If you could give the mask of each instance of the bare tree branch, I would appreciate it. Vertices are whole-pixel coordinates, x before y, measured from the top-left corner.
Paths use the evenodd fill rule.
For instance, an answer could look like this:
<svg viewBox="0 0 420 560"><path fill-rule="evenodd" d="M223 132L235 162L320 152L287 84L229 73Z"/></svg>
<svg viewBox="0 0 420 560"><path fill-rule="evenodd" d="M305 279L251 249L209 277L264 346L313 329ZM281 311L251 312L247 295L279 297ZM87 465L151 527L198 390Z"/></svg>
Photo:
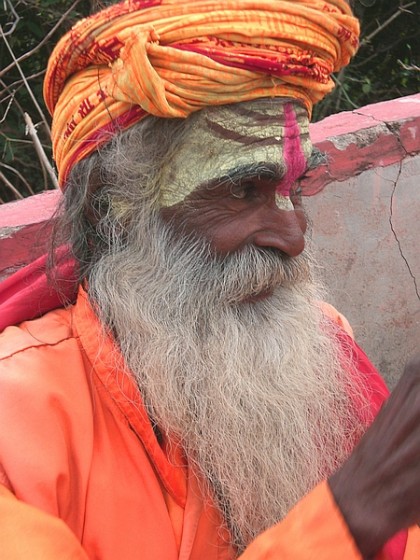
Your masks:
<svg viewBox="0 0 420 560"><path fill-rule="evenodd" d="M55 188L59 189L58 181L54 171L44 151L38 137L36 129L29 115L25 111L24 116L27 127L27 130L32 139L38 156L43 167L47 172Z"/></svg>
<svg viewBox="0 0 420 560"><path fill-rule="evenodd" d="M10 54L15 62L18 70L20 74L28 92L33 102L39 113L49 135L51 135L51 131L47 120L41 108L32 91L22 70L6 37L4 33L1 24L0 26L0 35L2 36L5 43L8 49Z"/></svg>
<svg viewBox="0 0 420 560"><path fill-rule="evenodd" d="M26 179L18 170L13 167L6 164L0 162L0 166L4 168L17 175L18 177L23 183L24 184L31 195L32 195L36 194Z"/></svg>
<svg viewBox="0 0 420 560"><path fill-rule="evenodd" d="M12 23L8 23L5 25L10 25L10 28L6 31L4 32L5 36L11 35L14 31L17 25L21 18L20 17L17 13L13 6L13 4L9 1L11 0L4 0L4 4L7 4L14 17L14 21Z"/></svg>
<svg viewBox="0 0 420 560"><path fill-rule="evenodd" d="M0 179L3 181L7 188L8 188L12 191L16 198L22 199L24 198L19 192L7 178L0 170Z"/></svg>
<svg viewBox="0 0 420 560"><path fill-rule="evenodd" d="M16 87L16 91L25 84L24 83L22 79L19 79L0 90L0 98L4 101L3 97L4 93L12 88ZM30 80L38 78L44 74L45 74L46 70L47 69L44 69L27 77L26 79L29 83Z"/></svg>
<svg viewBox="0 0 420 560"><path fill-rule="evenodd" d="M75 9L81 0L76 0L71 6L60 18L56 24L35 47L31 50L25 53L16 59L10 64L4 68L0 72L0 78L19 63L28 58L38 51L51 37L61 25L71 11Z"/></svg>
<svg viewBox="0 0 420 560"><path fill-rule="evenodd" d="M7 106L4 114L1 120L0 119L0 124L4 122L6 119L11 106L14 100L15 92L12 92Z"/></svg>
<svg viewBox="0 0 420 560"><path fill-rule="evenodd" d="M405 5L400 5L397 11L380 25L379 25L377 29L367 36L361 41L361 46L362 46L371 41L373 37L374 37L389 25L389 24L403 13L408 12L408 8L416 5L416 1L412 1Z"/></svg>
<svg viewBox="0 0 420 560"><path fill-rule="evenodd" d="M398 58L397 62L402 68L408 71L415 71L420 72L420 67L414 64L409 64L411 65L406 64L400 60Z"/></svg>

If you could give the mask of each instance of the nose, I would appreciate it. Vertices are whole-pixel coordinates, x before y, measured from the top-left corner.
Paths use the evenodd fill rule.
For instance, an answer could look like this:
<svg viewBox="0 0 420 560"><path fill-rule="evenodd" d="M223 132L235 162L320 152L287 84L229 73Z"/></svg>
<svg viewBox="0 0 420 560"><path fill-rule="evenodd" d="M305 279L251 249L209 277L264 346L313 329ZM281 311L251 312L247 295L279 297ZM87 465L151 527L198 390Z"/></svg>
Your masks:
<svg viewBox="0 0 420 560"><path fill-rule="evenodd" d="M284 210L272 207L268 209L266 208L260 217L260 226L255 231L252 237L249 241L258 247L278 249L286 255L292 257L296 257L304 251L305 243L306 219L302 210Z"/></svg>

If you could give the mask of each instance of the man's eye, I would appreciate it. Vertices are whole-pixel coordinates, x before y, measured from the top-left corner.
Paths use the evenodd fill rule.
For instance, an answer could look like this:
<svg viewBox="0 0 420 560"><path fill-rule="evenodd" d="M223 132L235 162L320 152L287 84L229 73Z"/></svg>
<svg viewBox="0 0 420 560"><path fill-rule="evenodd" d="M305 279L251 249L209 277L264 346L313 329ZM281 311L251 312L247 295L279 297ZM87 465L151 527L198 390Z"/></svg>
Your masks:
<svg viewBox="0 0 420 560"><path fill-rule="evenodd" d="M256 187L253 181L245 181L240 183L231 185L230 189L230 193L234 198L239 199L245 199L251 197L254 192Z"/></svg>

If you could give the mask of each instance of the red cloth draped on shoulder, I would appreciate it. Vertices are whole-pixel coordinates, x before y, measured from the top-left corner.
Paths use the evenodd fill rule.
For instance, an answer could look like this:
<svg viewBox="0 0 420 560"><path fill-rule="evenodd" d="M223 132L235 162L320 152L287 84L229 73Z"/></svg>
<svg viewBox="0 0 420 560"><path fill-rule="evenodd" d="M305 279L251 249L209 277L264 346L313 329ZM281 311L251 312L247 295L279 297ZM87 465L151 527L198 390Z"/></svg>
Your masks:
<svg viewBox="0 0 420 560"><path fill-rule="evenodd" d="M65 304L74 303L77 293L77 268L74 260L68 254L67 247L60 247L56 255L57 263L54 273L56 286L49 283L46 271L47 265L47 255L44 255L16 272L0 283L0 332L8 326L36 318L54 309L61 307Z"/></svg>

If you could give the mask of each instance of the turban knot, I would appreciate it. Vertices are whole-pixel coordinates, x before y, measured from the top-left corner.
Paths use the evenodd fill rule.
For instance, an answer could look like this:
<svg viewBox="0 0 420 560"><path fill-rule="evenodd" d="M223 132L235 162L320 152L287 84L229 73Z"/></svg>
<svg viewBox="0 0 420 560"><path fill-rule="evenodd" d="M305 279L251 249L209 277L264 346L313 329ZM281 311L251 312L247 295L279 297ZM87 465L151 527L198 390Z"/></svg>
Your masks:
<svg viewBox="0 0 420 560"><path fill-rule="evenodd" d="M225 104L265 97L292 97L303 103L310 114L314 103L323 98L333 87L331 74L346 65L357 49L359 26L345 0L125 0L78 22L60 41L51 55L44 84L44 98L53 117L52 135L54 154L59 173L60 184L64 186L69 172L74 165L110 139L111 135L132 125L148 114L169 118L184 118L205 106Z"/></svg>

